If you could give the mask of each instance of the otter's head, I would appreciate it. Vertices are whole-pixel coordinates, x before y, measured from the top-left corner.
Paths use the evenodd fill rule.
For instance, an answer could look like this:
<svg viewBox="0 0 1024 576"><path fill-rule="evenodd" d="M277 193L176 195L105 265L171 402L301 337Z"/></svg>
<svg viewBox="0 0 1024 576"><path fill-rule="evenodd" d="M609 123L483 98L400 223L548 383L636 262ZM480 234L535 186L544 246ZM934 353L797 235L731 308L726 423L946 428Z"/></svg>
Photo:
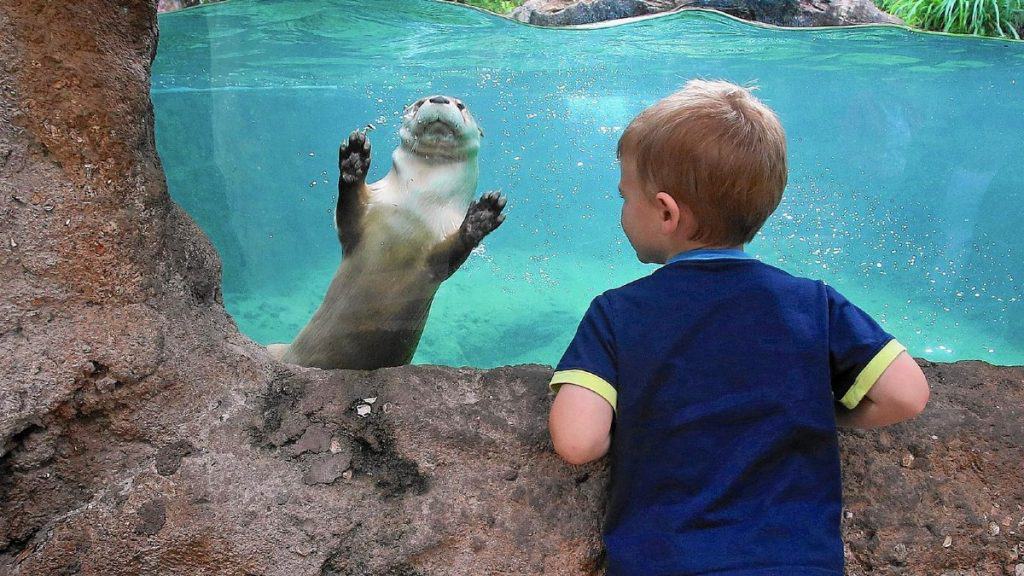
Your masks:
<svg viewBox="0 0 1024 576"><path fill-rule="evenodd" d="M446 160L461 160L475 157L478 151L483 133L463 103L455 98L438 95L421 99L406 108L399 133L402 147L408 151L422 157Z"/></svg>

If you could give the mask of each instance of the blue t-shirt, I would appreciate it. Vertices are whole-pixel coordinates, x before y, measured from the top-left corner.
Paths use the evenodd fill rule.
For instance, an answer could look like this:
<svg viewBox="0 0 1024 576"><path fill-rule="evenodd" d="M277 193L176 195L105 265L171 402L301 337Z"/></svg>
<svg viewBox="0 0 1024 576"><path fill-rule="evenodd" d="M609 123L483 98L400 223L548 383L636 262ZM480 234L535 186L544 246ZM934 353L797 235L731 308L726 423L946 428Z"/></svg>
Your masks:
<svg viewBox="0 0 1024 576"><path fill-rule="evenodd" d="M707 574L718 576L842 576L844 561L840 531L841 483L835 409L853 409L903 347L861 310L823 282L800 278L755 260L739 250L696 250L680 255L649 276L603 294L593 301L551 381L553 389L566 382L588 388L608 399L615 411L611 450L611 489L604 530L609 576L677 576Z"/></svg>

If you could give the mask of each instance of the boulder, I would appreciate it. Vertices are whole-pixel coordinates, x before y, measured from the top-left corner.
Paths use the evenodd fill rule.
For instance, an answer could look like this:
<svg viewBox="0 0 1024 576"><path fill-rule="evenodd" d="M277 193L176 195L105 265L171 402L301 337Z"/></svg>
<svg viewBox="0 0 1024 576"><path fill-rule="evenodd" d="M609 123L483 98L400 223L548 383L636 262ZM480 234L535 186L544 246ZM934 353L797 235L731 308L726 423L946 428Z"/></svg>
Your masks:
<svg viewBox="0 0 1024 576"><path fill-rule="evenodd" d="M149 74L157 38L155 3L145 0L49 2L0 1L0 375L0 575L318 575L601 574L602 553L598 536L607 480L606 463L571 468L552 454L545 427L549 366L518 366L485 371L437 367L406 367L367 372L306 369L279 364L238 331L221 304L218 257L198 228L170 201L154 143ZM932 403L919 420L879 432L850 432L842 437L846 490L845 530L850 574L1014 574L1020 557L1024 514L1021 464L1024 460L1024 369L965 362L923 365L934 387Z"/></svg>
<svg viewBox="0 0 1024 576"><path fill-rule="evenodd" d="M205 4L209 4L222 1L224 0L157 0L157 8L158 12L167 12L179 10Z"/></svg>
<svg viewBox="0 0 1024 576"><path fill-rule="evenodd" d="M510 17L519 21L544 26L573 26L694 8L713 9L744 19L784 27L835 26L862 24L904 24L901 20L878 9L871 0L528 0L511 12Z"/></svg>

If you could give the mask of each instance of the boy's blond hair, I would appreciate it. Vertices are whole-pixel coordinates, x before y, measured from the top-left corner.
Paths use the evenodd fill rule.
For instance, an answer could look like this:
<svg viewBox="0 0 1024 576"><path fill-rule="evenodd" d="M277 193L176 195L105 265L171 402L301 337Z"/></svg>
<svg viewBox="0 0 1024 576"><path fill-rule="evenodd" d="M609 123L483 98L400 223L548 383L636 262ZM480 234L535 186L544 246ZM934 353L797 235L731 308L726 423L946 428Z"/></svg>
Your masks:
<svg viewBox="0 0 1024 576"><path fill-rule="evenodd" d="M645 185L668 193L679 202L686 204L697 218L698 228L693 240L716 246L733 246L748 243L779 204L787 181L786 145L784 131L774 112L752 95L748 89L728 82L695 79L686 83L684 88L659 101L642 112L627 127L618 143L618 155L631 154L635 159L638 174Z"/></svg>

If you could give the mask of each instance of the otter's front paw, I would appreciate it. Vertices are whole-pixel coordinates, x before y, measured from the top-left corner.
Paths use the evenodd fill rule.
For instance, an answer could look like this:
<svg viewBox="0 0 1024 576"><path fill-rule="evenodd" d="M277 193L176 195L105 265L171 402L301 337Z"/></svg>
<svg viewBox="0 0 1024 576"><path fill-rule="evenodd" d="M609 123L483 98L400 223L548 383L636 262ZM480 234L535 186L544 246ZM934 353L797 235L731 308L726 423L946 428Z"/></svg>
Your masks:
<svg viewBox="0 0 1024 576"><path fill-rule="evenodd" d="M364 133L357 130L352 132L347 140L343 141L339 149L339 165L342 182L348 185L360 184L364 181L370 165L371 144Z"/></svg>
<svg viewBox="0 0 1024 576"><path fill-rule="evenodd" d="M460 230L463 239L473 246L477 245L485 236L497 228L505 220L505 216L502 212L506 204L506 197L497 192L487 192L479 200L471 204Z"/></svg>

